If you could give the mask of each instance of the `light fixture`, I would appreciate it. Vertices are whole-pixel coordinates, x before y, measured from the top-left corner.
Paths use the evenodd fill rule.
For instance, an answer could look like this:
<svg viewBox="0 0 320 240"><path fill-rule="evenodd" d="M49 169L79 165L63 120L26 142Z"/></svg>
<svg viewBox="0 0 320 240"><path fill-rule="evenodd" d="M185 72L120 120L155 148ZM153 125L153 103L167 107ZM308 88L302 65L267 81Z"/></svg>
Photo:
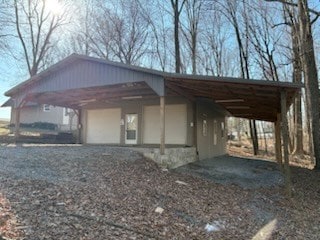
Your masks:
<svg viewBox="0 0 320 240"><path fill-rule="evenodd" d="M250 107L248 106L227 106L224 108L231 109L250 109Z"/></svg>
<svg viewBox="0 0 320 240"><path fill-rule="evenodd" d="M97 100L95 99L88 99L84 100L80 100L79 102L82 103L87 103L94 102Z"/></svg>
<svg viewBox="0 0 320 240"><path fill-rule="evenodd" d="M126 96L121 98L124 100L128 100L135 99L140 99L143 97L141 96Z"/></svg>
<svg viewBox="0 0 320 240"><path fill-rule="evenodd" d="M221 99L219 100L215 100L216 103L225 103L240 102L244 102L244 99Z"/></svg>

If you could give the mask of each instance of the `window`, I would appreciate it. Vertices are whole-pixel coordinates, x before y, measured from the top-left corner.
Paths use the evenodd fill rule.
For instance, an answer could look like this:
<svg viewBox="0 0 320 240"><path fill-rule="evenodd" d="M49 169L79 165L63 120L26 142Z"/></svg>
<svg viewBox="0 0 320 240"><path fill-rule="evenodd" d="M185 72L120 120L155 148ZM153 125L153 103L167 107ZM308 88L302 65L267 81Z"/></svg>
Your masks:
<svg viewBox="0 0 320 240"><path fill-rule="evenodd" d="M50 105L48 104L44 104L43 107L43 111L45 112L49 112L50 110Z"/></svg>
<svg viewBox="0 0 320 240"><path fill-rule="evenodd" d="M64 116L66 116L70 115L71 111L72 110L68 108L64 108L63 112L64 110Z"/></svg>

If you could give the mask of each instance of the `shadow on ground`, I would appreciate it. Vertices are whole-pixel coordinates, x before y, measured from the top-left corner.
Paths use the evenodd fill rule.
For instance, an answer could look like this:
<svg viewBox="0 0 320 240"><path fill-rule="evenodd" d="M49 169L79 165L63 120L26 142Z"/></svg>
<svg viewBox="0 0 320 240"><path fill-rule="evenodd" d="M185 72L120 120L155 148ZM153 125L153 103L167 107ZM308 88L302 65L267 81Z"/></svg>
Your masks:
<svg viewBox="0 0 320 240"><path fill-rule="evenodd" d="M199 176L208 180L226 185L229 184L235 184L247 189L254 189L262 187L270 187L283 185L284 179L282 174L277 164L273 162L255 159L251 159L229 156L227 155L194 162L176 169L173 171Z"/></svg>

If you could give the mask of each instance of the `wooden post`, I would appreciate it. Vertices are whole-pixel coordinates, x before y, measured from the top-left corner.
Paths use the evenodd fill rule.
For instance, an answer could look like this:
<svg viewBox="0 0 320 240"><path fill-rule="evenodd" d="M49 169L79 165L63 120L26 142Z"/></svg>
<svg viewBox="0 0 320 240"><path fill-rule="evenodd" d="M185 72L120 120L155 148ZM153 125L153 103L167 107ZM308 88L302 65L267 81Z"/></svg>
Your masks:
<svg viewBox="0 0 320 240"><path fill-rule="evenodd" d="M292 196L291 185L291 176L289 162L289 152L288 148L289 144L289 133L288 128L287 111L287 107L286 98L287 94L285 91L281 91L281 129L282 135L284 164L285 181L285 185L288 196L290 197Z"/></svg>
<svg viewBox="0 0 320 240"><path fill-rule="evenodd" d="M18 138L19 140L20 132L20 107L16 107L18 108L15 108L15 131L14 129L15 142L17 142Z"/></svg>
<svg viewBox="0 0 320 240"><path fill-rule="evenodd" d="M277 119L275 123L274 122L275 136L275 154L276 160L278 163L282 171L283 169L282 155L281 140L281 115L279 114L277 114Z"/></svg>
<svg viewBox="0 0 320 240"><path fill-rule="evenodd" d="M77 144L80 144L82 141L82 134L81 136L82 128L81 120L82 116L82 110L80 109L78 110L77 119L78 117L77 126L78 133L77 140Z"/></svg>
<svg viewBox="0 0 320 240"><path fill-rule="evenodd" d="M196 151L198 151L197 142L197 105L196 101L194 101L193 106L193 139L194 143L192 144L196 147Z"/></svg>
<svg viewBox="0 0 320 240"><path fill-rule="evenodd" d="M161 96L160 99L160 154L163 155L164 155L165 151L165 100L164 96Z"/></svg>

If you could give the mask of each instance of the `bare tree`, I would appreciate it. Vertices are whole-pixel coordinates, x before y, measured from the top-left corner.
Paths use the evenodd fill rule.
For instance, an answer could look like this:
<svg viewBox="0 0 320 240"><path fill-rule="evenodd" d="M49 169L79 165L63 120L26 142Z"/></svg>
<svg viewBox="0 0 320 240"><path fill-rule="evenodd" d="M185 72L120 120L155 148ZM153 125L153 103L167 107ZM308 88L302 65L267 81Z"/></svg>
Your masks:
<svg viewBox="0 0 320 240"><path fill-rule="evenodd" d="M233 76L233 65L235 64L234 57L233 44L230 44L229 40L232 39L232 35L229 30L229 26L221 14L221 9L216 5L212 5L205 14L202 18L204 29L200 32L199 41L200 48L199 51L199 61L200 65L203 69L204 74L210 75L221 76Z"/></svg>
<svg viewBox="0 0 320 240"><path fill-rule="evenodd" d="M265 0L271 2L280 2L280 3L292 6L297 7L298 11L299 31L299 44L301 60L301 64L303 71L304 80L306 88L306 100L308 108L307 109L311 122L311 129L313 142L313 146L315 161L315 168L320 170L320 136L319 101L319 87L317 70L314 47L311 24L315 22L320 15L320 13L312 9L309 9L307 0L298 0L297 4L290 1L280 0ZM315 19L311 20L310 13L314 14L316 16Z"/></svg>
<svg viewBox="0 0 320 240"><path fill-rule="evenodd" d="M225 11L222 11L231 24L234 30L236 36L236 40L238 47L239 60L240 62L241 77L246 79L250 79L249 60L249 27L247 3L244 1L238 2L240 1L230 0L221 5ZM254 155L258 155L258 148L259 150L256 124L255 120L249 120L250 130L254 153ZM243 21L243 29L241 29L240 21L239 18L241 17ZM242 14L239 17L239 11Z"/></svg>
<svg viewBox="0 0 320 240"><path fill-rule="evenodd" d="M2 1L1 3L0 1L0 49L1 51L5 49L7 46L6 39L10 34L7 28L8 19L7 19L9 14L8 10L9 6L7 2Z"/></svg>
<svg viewBox="0 0 320 240"><path fill-rule="evenodd" d="M301 56L300 52L299 41L299 23L297 17L297 12L295 8L291 6L283 5L284 11L285 23L290 27L290 31L292 44L292 54L293 76L293 82L298 83L302 83L302 69L300 56ZM294 147L293 154L303 154L303 140L302 117L302 111L301 92L295 97L294 108Z"/></svg>
<svg viewBox="0 0 320 240"><path fill-rule="evenodd" d="M98 2L94 0L82 0L76 2L73 6L73 11L78 13L77 15L73 16L73 20L72 25L73 25L69 31L71 36L70 37L70 41L69 46L72 52L75 52L80 54L89 55L91 54L91 50L90 46L92 39L93 31L91 30L96 27L92 27L97 23L96 18L101 15L96 14L98 7Z"/></svg>
<svg viewBox="0 0 320 240"><path fill-rule="evenodd" d="M183 9L184 5L186 2L186 0L181 0L181 3L179 4L180 1L178 0L170 0L173 11L174 27L174 32L175 52L175 71L176 73L180 73L181 69L181 64L180 47L179 32L180 20L180 16Z"/></svg>
<svg viewBox="0 0 320 240"><path fill-rule="evenodd" d="M279 46L279 42L283 36L282 32L276 31L273 27L274 25L272 20L274 12L270 12L269 8L266 7L262 2L258 2L255 6L250 6L251 12L248 25L249 29L249 36L250 41L253 46L256 53L255 58L258 64L262 71L263 75L265 79L275 81L279 81L278 66L280 65L276 63L277 55L277 49Z"/></svg>
<svg viewBox="0 0 320 240"><path fill-rule="evenodd" d="M54 35L62 25L66 22L65 13L61 12L59 13L55 13L50 10L45 0L30 1L22 0L14 0L14 22L18 38L22 48L23 55L27 65L28 71L31 76L35 75L46 63L46 59L49 55L51 49L58 43L53 39Z"/></svg>
<svg viewBox="0 0 320 240"><path fill-rule="evenodd" d="M147 40L149 36L149 22L145 19L141 12L138 1L126 1L122 0L117 2L113 9L103 3L99 4L100 11L95 13L99 15L94 17L96 20L93 26L93 31L90 37L90 50L96 55L103 58L119 61L124 63L137 65L142 57L148 52L148 47Z"/></svg>
<svg viewBox="0 0 320 240"><path fill-rule="evenodd" d="M319 86L318 79L317 70L314 51L312 31L311 26L311 22L308 9L308 2L305 0L301 0L298 2L299 20L300 24L299 27L300 33L301 55L301 61L302 67L304 74L304 79L306 86L306 92L307 102L309 106L308 111L310 111L311 121L311 129L313 137L313 142L314 154L316 162L315 167L316 169L320 169L320 136L319 101Z"/></svg>
<svg viewBox="0 0 320 240"><path fill-rule="evenodd" d="M186 24L181 23L184 28L183 27L182 31L185 37L190 53L192 64L192 74L196 74L197 72L198 43L199 25L201 19L200 19L202 8L203 1L201 0L188 0L190 1L186 1L185 7L186 13Z"/></svg>

